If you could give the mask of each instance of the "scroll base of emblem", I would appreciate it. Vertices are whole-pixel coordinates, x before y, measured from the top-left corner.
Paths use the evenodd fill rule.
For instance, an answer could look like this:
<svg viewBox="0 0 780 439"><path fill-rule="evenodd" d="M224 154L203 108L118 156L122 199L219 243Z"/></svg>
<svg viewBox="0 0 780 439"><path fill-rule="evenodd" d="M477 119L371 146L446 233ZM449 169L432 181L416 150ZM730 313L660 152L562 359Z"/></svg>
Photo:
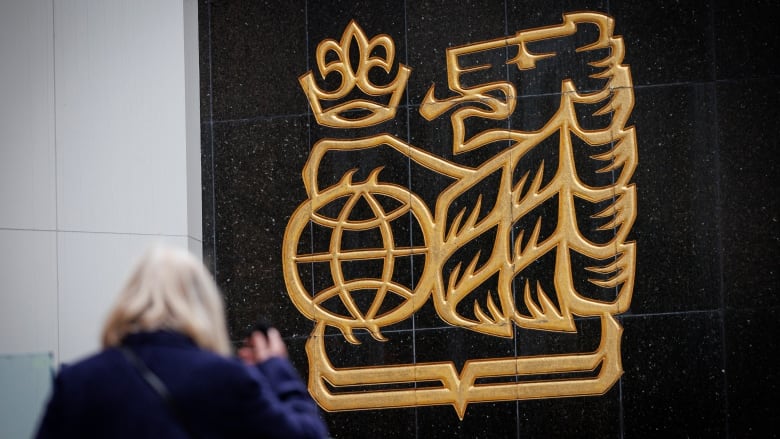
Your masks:
<svg viewBox="0 0 780 439"><path fill-rule="evenodd" d="M601 316L601 339L598 348L591 353L468 360L459 374L453 362L442 362L349 368L335 368L328 357L324 342L325 323L318 323L306 345L309 362L309 390L322 408L328 411L335 411L439 405L452 405L462 421L468 404L473 403L563 397L598 395L606 393L623 373L620 351L622 328L610 313ZM374 391L365 389L372 386L382 389ZM477 380L492 381L482 384ZM361 388L354 392L348 388Z"/></svg>

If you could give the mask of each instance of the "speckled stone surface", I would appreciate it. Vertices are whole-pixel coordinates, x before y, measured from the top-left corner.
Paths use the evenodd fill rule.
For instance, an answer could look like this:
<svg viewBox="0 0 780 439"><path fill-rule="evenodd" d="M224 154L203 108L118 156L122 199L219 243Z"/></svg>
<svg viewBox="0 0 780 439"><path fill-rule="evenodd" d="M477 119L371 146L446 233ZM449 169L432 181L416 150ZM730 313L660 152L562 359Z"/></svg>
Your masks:
<svg viewBox="0 0 780 439"><path fill-rule="evenodd" d="M780 96L778 64L780 7L771 1L746 2L658 0L649 4L621 0L511 1L490 0L434 1L199 0L204 258L225 295L231 336L238 341L259 317L280 326L294 364L305 378L309 367L304 347L314 326L290 301L282 274L282 245L286 224L307 198L301 173L314 143L325 138L353 139L385 132L460 165L477 166L509 145L502 140L464 154L452 154L452 123L447 115L429 121L420 114L421 101L432 85L439 100L448 97L445 50L451 47L508 36L529 28L559 24L565 12L588 10L610 14L626 48L624 62L631 67L635 104L629 124L636 127L639 162L632 179L637 189L637 216L629 237L637 242L636 280L630 309L621 315L623 376L604 395L470 404L462 421L450 406L324 413L334 438L674 438L678 437L743 438L774 430L780 411L774 401L780 386L777 370L780 236L777 149ZM575 334L516 329L514 337L497 339L444 323L429 300L411 318L382 329L393 342L385 343L356 330L359 345L344 344L344 337L332 327L323 336L324 347L337 367L451 361L458 369L469 359L595 351L600 337L599 319L578 319ZM396 64L388 75L372 73L379 82L396 76L399 61L413 70L394 119L370 127L347 131L317 125L298 79L316 66L316 47L326 37L337 40L352 19L370 36L386 33L395 43ZM585 32L551 43L562 56L539 63L533 72L509 68L503 62L516 54L511 48L489 52L479 61L493 66L474 75L476 82L510 81L517 86L516 109L506 120L468 120L469 134L490 128L534 130L541 127L559 107L561 78L572 78L580 90L599 89L604 80L591 77L593 54L574 52ZM383 147L368 150L331 153L321 161L318 183L327 188L354 169L353 181L363 181L380 165L382 180L410 190L430 207L452 180L416 163L394 149ZM448 221L481 198L485 206L494 200L498 172L456 199L447 212ZM583 234L600 243L612 237L595 214L603 205L578 203ZM541 236L554 233L557 205L548 202L512 226L516 235L544 217ZM403 247L425 244L419 225L408 215L393 225L394 246ZM612 175L595 172L601 164L588 159L591 148L574 144L579 173L595 185L610 184ZM426 261L419 256L398 258L393 281L414 286ZM544 161L547 181L560 157L544 145L523 157L519 169L536 169ZM327 250L331 234L314 226L300 233L301 252ZM443 268L450 273L460 261L471 261L493 237L489 233L459 250ZM328 268L314 263L301 269L307 287L314 291L332 282ZM541 258L515 281L537 280L549 289L551 261ZM376 263L350 263L345 275L376 277ZM344 246L381 244L381 237L358 233L345 237ZM593 116L582 107L581 124L598 128L608 116ZM609 293L581 284L583 294L609 301ZM476 293L485 299L497 282L489 278ZM339 81L330 76L317 83L332 89ZM583 271L587 260L574 263Z"/></svg>

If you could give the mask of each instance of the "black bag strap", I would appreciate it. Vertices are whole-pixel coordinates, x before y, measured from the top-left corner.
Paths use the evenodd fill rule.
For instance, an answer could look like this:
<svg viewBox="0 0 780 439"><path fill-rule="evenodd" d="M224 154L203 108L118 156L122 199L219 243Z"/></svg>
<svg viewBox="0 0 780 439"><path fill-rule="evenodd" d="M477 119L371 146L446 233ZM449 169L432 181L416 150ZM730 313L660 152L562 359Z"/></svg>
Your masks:
<svg viewBox="0 0 780 439"><path fill-rule="evenodd" d="M196 438L198 437L186 422L184 418L177 408L173 398L162 380L150 370L140 357L131 349L126 346L120 346L119 349L127 360L139 373L147 383L163 400L166 406L191 438Z"/></svg>

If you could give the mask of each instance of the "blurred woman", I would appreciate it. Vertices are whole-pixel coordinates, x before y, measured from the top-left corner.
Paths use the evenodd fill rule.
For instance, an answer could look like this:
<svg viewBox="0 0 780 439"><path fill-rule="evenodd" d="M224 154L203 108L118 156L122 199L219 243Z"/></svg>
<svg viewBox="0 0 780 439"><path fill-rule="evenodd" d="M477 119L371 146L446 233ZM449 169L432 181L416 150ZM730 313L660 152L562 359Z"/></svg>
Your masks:
<svg viewBox="0 0 780 439"><path fill-rule="evenodd" d="M102 335L103 351L70 366L63 366L57 375L53 391L37 433L37 438L65 437L90 438L322 438L327 437L327 429L319 415L318 409L296 371L288 360L286 347L278 331L272 328L265 333L254 331L234 358L231 353L222 298L213 279L201 262L184 250L155 246L144 255L126 283L105 323Z"/></svg>

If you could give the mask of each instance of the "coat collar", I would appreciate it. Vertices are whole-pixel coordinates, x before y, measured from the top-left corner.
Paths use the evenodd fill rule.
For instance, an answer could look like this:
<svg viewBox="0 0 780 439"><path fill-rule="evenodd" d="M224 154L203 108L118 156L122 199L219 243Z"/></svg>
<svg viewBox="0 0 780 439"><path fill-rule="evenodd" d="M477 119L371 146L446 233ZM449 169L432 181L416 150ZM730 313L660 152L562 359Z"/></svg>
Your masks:
<svg viewBox="0 0 780 439"><path fill-rule="evenodd" d="M159 330L157 331L131 333L124 337L121 344L132 347L134 346L147 345L167 346L172 347L196 347L195 343L192 339L185 335L180 333L168 330Z"/></svg>

